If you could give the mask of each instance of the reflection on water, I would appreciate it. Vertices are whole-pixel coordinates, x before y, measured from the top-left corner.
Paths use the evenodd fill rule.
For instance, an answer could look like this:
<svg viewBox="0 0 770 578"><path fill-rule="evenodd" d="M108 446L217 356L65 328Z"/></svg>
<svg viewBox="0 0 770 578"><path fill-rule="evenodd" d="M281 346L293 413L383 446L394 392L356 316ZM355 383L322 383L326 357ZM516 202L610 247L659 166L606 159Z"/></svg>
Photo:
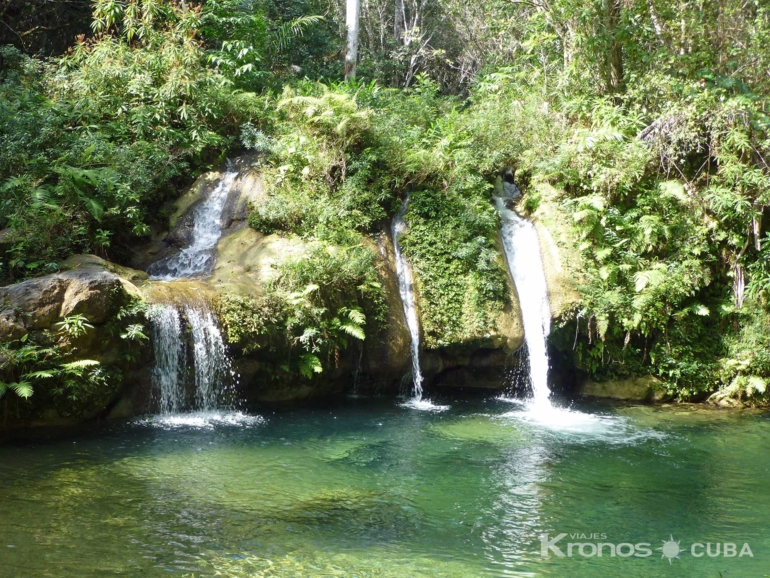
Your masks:
<svg viewBox="0 0 770 578"><path fill-rule="evenodd" d="M254 415L218 412L147 418L96 432L44 442L10 443L0 447L0 576L242 576L331 576L392 577L544 576L648 578L652 576L762 577L770 566L769 467L765 452L770 440L770 422L765 414L625 406L555 408L553 415L534 417L526 406L499 400L475 401L454 400L446 411L413 411L394 402L361 398L326 407ZM651 542L656 549L671 534L685 546L697 541L751 543L754 558L693 558L688 551L670 565L658 552L647 558L543 558L540 554L541 534L604 532L610 542Z"/></svg>

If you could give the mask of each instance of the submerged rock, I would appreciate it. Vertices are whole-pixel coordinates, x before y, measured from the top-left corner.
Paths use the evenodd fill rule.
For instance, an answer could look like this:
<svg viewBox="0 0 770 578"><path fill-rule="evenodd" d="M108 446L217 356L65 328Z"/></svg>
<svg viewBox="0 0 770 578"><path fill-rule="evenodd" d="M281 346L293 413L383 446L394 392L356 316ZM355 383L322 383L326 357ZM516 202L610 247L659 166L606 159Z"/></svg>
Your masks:
<svg viewBox="0 0 770 578"><path fill-rule="evenodd" d="M585 396L631 401L658 402L666 401L668 397L663 382L653 376L643 376L602 382L587 380L580 385L578 392Z"/></svg>

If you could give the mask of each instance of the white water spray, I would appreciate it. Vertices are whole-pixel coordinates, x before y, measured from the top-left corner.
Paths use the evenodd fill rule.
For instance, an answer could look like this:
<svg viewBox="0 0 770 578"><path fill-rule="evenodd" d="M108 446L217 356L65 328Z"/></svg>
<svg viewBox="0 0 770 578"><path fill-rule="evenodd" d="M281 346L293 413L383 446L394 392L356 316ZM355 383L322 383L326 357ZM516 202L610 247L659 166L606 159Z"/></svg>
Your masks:
<svg viewBox="0 0 770 578"><path fill-rule="evenodd" d="M192 216L194 221L191 244L172 256L161 260L151 265L147 270L151 279L162 280L170 280L198 276L211 272L215 259L215 249L222 232L222 225L221 218L229 193L238 174L237 170L229 167L207 199L198 205L193 211Z"/></svg>
<svg viewBox="0 0 770 578"><path fill-rule="evenodd" d="M155 358L155 366L152 372L152 382L159 399L160 414L170 414L177 413L182 407L184 400L184 392L181 384L184 371L185 359L182 337L182 326L178 310L174 306L157 304L150 307L149 315L152 325L152 333Z"/></svg>
<svg viewBox="0 0 770 578"><path fill-rule="evenodd" d="M518 293L528 354L529 370L533 393L534 407L550 407L550 392L547 381L549 363L546 346L546 339L549 333L551 318L547 287L541 256L538 236L533 224L506 207L506 200L515 197L509 193L516 187L508 185L505 196L495 196L494 201L501 218L501 227L500 232L509 269Z"/></svg>
<svg viewBox="0 0 770 578"><path fill-rule="evenodd" d="M203 300L182 307L183 316L174 304L155 304L151 306L149 314L152 326L155 366L152 373L152 381L159 404L160 413L165 415L174 414L189 408L188 399L194 398L193 406L200 411L211 411L218 407L220 388L231 372L231 365L222 336L213 314ZM189 396L184 385L187 374L187 360L188 350L192 353L192 374L194 378L194 391ZM185 328L189 328L189 350L187 335Z"/></svg>
<svg viewBox="0 0 770 578"><path fill-rule="evenodd" d="M401 300L403 305L407 328L410 334L411 342L410 350L412 365L413 391L413 400L417 402L422 400L423 391L422 387L423 377L421 371L419 358L420 350L419 322L416 310L412 273L408 263L402 254L399 242L399 238L406 228L404 217L408 208L409 196L407 195L400 209L392 221L392 234L396 263L396 269Z"/></svg>
<svg viewBox="0 0 770 578"><path fill-rule="evenodd" d="M190 326L193 345L193 353L195 369L195 382L196 404L199 410L207 411L216 409L218 400L218 385L224 381L230 368L230 362L227 356L223 339L212 312L207 308L187 306L185 310L185 315Z"/></svg>

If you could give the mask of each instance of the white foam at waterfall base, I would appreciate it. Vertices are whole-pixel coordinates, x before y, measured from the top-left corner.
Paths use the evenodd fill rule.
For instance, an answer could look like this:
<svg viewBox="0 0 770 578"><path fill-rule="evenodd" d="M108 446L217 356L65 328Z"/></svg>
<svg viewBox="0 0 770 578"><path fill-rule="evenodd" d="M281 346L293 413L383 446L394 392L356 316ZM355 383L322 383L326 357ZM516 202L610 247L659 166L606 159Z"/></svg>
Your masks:
<svg viewBox="0 0 770 578"><path fill-rule="evenodd" d="M158 280L171 280L196 276L211 272L214 262L214 251L222 232L221 218L229 193L238 174L237 170L228 168L211 194L193 210L192 216L194 221L191 244L170 257L159 261L150 266L148 270L151 279Z"/></svg>
<svg viewBox="0 0 770 578"><path fill-rule="evenodd" d="M399 291L404 310L406 324L410 335L410 352L412 367L412 374L413 388L412 397L402 405L413 409L432 411L444 411L449 406L438 406L423 398L423 378L420 365L420 332L419 321L415 304L414 285L411 270L408 263L402 253L400 246L399 239L406 229L404 218L409 205L409 196L407 195L392 222L392 231Z"/></svg>
<svg viewBox="0 0 770 578"><path fill-rule="evenodd" d="M258 415L251 415L236 411L202 411L181 414L167 415L158 415L140 419L136 423L167 429L213 429L219 427L251 427L265 424L265 419Z"/></svg>
<svg viewBox="0 0 770 578"><path fill-rule="evenodd" d="M501 218L501 235L507 262L518 294L528 355L529 371L533 394L532 405L537 408L546 409L550 407L548 382L548 359L546 345L546 339L550 330L550 309L546 281L541 258L538 236L532 223L506 208L504 198L496 197L495 202Z"/></svg>
<svg viewBox="0 0 770 578"><path fill-rule="evenodd" d="M546 408L533 409L529 401L503 396L496 399L517 407L498 416L502 419L514 421L542 432L561 437L572 442L583 442L600 441L604 443L631 445L651 439L664 439L667 434L645 427L640 427L624 416L601 413L591 413L553 404Z"/></svg>

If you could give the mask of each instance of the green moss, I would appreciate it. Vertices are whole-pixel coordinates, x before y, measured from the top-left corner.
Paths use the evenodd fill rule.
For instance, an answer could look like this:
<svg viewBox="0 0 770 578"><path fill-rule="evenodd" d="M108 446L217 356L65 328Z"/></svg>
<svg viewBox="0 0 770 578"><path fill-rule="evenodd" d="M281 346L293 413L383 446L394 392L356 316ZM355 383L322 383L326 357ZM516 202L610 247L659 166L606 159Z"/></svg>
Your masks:
<svg viewBox="0 0 770 578"><path fill-rule="evenodd" d="M419 299L422 329L427 347L432 348L451 345L477 339L495 329L495 318L508 302L504 263L492 240L497 230L497 216L488 200L488 190L484 183L479 181L466 197L456 190L443 191L425 190L415 191L412 195L407 219L409 227L402 241L404 251L414 270Z"/></svg>

